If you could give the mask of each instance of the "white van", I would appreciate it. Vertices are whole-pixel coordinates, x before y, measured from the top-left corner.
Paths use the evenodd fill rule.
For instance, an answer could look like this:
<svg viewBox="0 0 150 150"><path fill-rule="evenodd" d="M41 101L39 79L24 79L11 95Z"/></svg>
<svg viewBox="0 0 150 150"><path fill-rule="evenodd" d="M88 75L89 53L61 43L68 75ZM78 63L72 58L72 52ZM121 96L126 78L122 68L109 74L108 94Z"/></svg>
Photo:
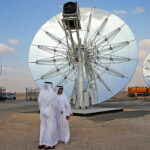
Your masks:
<svg viewBox="0 0 150 150"><path fill-rule="evenodd" d="M14 93L4 93L2 97L3 100L16 100L16 94Z"/></svg>

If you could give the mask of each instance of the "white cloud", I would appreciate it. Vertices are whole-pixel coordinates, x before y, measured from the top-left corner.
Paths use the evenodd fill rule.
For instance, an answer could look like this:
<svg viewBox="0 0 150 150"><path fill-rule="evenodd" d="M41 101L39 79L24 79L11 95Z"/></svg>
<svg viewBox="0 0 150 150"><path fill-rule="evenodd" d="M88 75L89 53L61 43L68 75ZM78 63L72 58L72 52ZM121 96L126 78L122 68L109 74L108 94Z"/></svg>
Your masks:
<svg viewBox="0 0 150 150"><path fill-rule="evenodd" d="M13 45L15 45L19 43L19 40L12 39L7 42Z"/></svg>
<svg viewBox="0 0 150 150"><path fill-rule="evenodd" d="M145 39L141 41L140 40L139 47L139 62L143 62L145 58L149 53L150 55L150 39Z"/></svg>
<svg viewBox="0 0 150 150"><path fill-rule="evenodd" d="M143 70L142 66L137 66L136 71L136 72L141 74L142 72L143 74Z"/></svg>
<svg viewBox="0 0 150 150"><path fill-rule="evenodd" d="M114 10L113 12L118 15L125 14L126 14L128 13L124 10Z"/></svg>
<svg viewBox="0 0 150 150"><path fill-rule="evenodd" d="M13 69L9 67L5 66L2 66L2 71L5 73L9 73L13 71Z"/></svg>
<svg viewBox="0 0 150 150"><path fill-rule="evenodd" d="M143 49L141 49L140 51L139 49L138 58L139 56L139 61L143 60L147 55L147 51Z"/></svg>
<svg viewBox="0 0 150 150"><path fill-rule="evenodd" d="M8 45L1 43L0 44L0 55L6 55L14 52L14 49L13 48L8 46Z"/></svg>
<svg viewBox="0 0 150 150"><path fill-rule="evenodd" d="M131 12L134 14L143 13L144 11L144 9L142 8L137 7Z"/></svg>
<svg viewBox="0 0 150 150"><path fill-rule="evenodd" d="M140 40L139 47L141 49L145 49L150 51L150 39L145 39L141 41Z"/></svg>

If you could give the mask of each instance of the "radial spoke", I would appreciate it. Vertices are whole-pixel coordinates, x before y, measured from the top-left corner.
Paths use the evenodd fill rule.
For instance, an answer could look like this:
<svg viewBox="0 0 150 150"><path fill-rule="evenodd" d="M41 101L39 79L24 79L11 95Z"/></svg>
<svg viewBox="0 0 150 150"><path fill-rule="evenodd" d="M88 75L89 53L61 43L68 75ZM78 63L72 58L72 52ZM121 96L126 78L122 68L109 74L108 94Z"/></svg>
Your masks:
<svg viewBox="0 0 150 150"><path fill-rule="evenodd" d="M101 35L101 34L103 31L107 23L109 15L108 17L104 19L104 20L97 30L96 31L92 36L90 40L90 41L94 43L98 36Z"/></svg>
<svg viewBox="0 0 150 150"><path fill-rule="evenodd" d="M60 47L58 50L58 47L53 47L42 45L33 45L33 44L31 45L36 46L40 49L49 53L56 53L64 55L66 55L66 52L61 50L60 51Z"/></svg>
<svg viewBox="0 0 150 150"><path fill-rule="evenodd" d="M57 84L58 85L64 85L64 82L68 82L66 81L69 80L69 76L73 73L75 76L73 67L71 68L69 68L64 74Z"/></svg>
<svg viewBox="0 0 150 150"><path fill-rule="evenodd" d="M107 34L101 38L99 39L95 42L97 47L98 47L106 43L108 43L118 35L118 34L121 30L121 28L125 25L122 25L122 26Z"/></svg>
<svg viewBox="0 0 150 150"><path fill-rule="evenodd" d="M100 64L103 60L107 60L110 62L104 62L106 61L102 62L105 64L106 63L115 63L113 64L118 63L122 63L127 62L132 60L136 60L134 59L132 59L128 57L117 56L113 55L106 55L102 56L97 56L96 58L99 62L100 60Z"/></svg>
<svg viewBox="0 0 150 150"><path fill-rule="evenodd" d="M115 43L117 44L111 44L107 46L102 47L98 47L98 53L100 53L101 54L102 53L109 52L113 53L111 52L115 52L121 49L122 49L128 45L129 45L130 42L128 41L124 41L126 42Z"/></svg>
<svg viewBox="0 0 150 150"><path fill-rule="evenodd" d="M52 69L43 75L39 78L34 80L34 81L43 80L51 78L58 76L60 71L62 71L68 67L68 64L65 64L59 67L58 66Z"/></svg>
<svg viewBox="0 0 150 150"><path fill-rule="evenodd" d="M59 62L63 62L67 59L63 58L59 58L55 59L57 58L50 58L52 57L43 59L36 60L35 62L31 62L29 63L34 63L40 65L52 65Z"/></svg>
<svg viewBox="0 0 150 150"><path fill-rule="evenodd" d="M93 69L97 76L97 78L99 81L99 82L103 84L106 89L110 92L111 92L111 90L108 86L104 81L94 69Z"/></svg>
<svg viewBox="0 0 150 150"><path fill-rule="evenodd" d="M62 63L57 65L53 65L53 68L48 71L48 72L44 74L38 79L36 80L40 80L41 79L42 80L53 77L54 76L59 75L57 74L61 72L59 71L61 71L68 67L69 66L68 62L67 64L65 60L63 63L62 61Z"/></svg>
<svg viewBox="0 0 150 150"><path fill-rule="evenodd" d="M61 24L61 20L60 22L55 16L55 18L60 26L61 28L64 32L65 34L65 30L62 23Z"/></svg>
<svg viewBox="0 0 150 150"><path fill-rule="evenodd" d="M55 35L54 35L51 33L42 29L46 34L48 36L53 40L62 46L67 48L67 43Z"/></svg>
<svg viewBox="0 0 150 150"><path fill-rule="evenodd" d="M148 70L150 71L150 68L147 67L143 69Z"/></svg>
<svg viewBox="0 0 150 150"><path fill-rule="evenodd" d="M126 77L121 73L117 71L109 66L105 66L100 63L96 63L96 67L99 68L99 67L105 70L107 74L109 74L113 75L117 77L124 78L129 78L127 77Z"/></svg>
<svg viewBox="0 0 150 150"><path fill-rule="evenodd" d="M49 71L43 75L41 76L41 80L47 79L50 78L55 75L55 76L58 75L59 72L67 68L68 66L68 64L66 64L59 67L56 67L53 69Z"/></svg>
<svg viewBox="0 0 150 150"><path fill-rule="evenodd" d="M85 45L87 42L88 37L90 30L91 25L92 13L92 9L89 16L89 18L86 31L85 34L83 45Z"/></svg>

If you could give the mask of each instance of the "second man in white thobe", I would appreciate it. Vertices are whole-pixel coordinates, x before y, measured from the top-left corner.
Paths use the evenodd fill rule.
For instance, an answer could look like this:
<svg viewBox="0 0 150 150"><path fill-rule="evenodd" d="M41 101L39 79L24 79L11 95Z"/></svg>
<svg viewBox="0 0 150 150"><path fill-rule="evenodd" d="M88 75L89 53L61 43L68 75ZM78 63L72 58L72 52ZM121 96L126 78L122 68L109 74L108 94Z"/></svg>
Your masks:
<svg viewBox="0 0 150 150"><path fill-rule="evenodd" d="M70 139L70 132L69 123L68 121L70 117L70 114L72 114L72 112L70 104L66 96L63 92L63 87L61 86L56 86L58 87L57 90L58 88L57 95L57 102L59 107L61 111L57 113L57 118L56 116L57 120L58 136L58 142L61 142L68 143Z"/></svg>

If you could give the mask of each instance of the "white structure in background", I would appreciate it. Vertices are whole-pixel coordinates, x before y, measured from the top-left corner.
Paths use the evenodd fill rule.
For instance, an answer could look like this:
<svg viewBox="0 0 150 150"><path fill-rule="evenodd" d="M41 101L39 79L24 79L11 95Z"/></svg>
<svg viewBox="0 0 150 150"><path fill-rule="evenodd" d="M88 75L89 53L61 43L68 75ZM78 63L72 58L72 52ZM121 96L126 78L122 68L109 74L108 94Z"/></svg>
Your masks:
<svg viewBox="0 0 150 150"><path fill-rule="evenodd" d="M150 87L150 54L144 59L143 68L143 75L146 82L149 87Z"/></svg>
<svg viewBox="0 0 150 150"><path fill-rule="evenodd" d="M72 98L76 109L88 107L91 104L96 104L104 101L115 95L126 86L134 74L137 62L137 44L134 35L128 26L119 18L117 16L106 11L95 8L79 8L76 2L69 2L64 4L63 12L54 17L45 23L36 34L31 44L29 56L29 65L34 80L39 87L42 86L44 81L51 81L55 85L64 85L64 91L68 96Z"/></svg>
<svg viewBox="0 0 150 150"><path fill-rule="evenodd" d="M0 76L2 72L2 62L0 58Z"/></svg>
<svg viewBox="0 0 150 150"><path fill-rule="evenodd" d="M5 99L6 95L6 87L0 86L0 100L6 100L6 97ZM0 58L0 76L2 73L2 62Z"/></svg>

